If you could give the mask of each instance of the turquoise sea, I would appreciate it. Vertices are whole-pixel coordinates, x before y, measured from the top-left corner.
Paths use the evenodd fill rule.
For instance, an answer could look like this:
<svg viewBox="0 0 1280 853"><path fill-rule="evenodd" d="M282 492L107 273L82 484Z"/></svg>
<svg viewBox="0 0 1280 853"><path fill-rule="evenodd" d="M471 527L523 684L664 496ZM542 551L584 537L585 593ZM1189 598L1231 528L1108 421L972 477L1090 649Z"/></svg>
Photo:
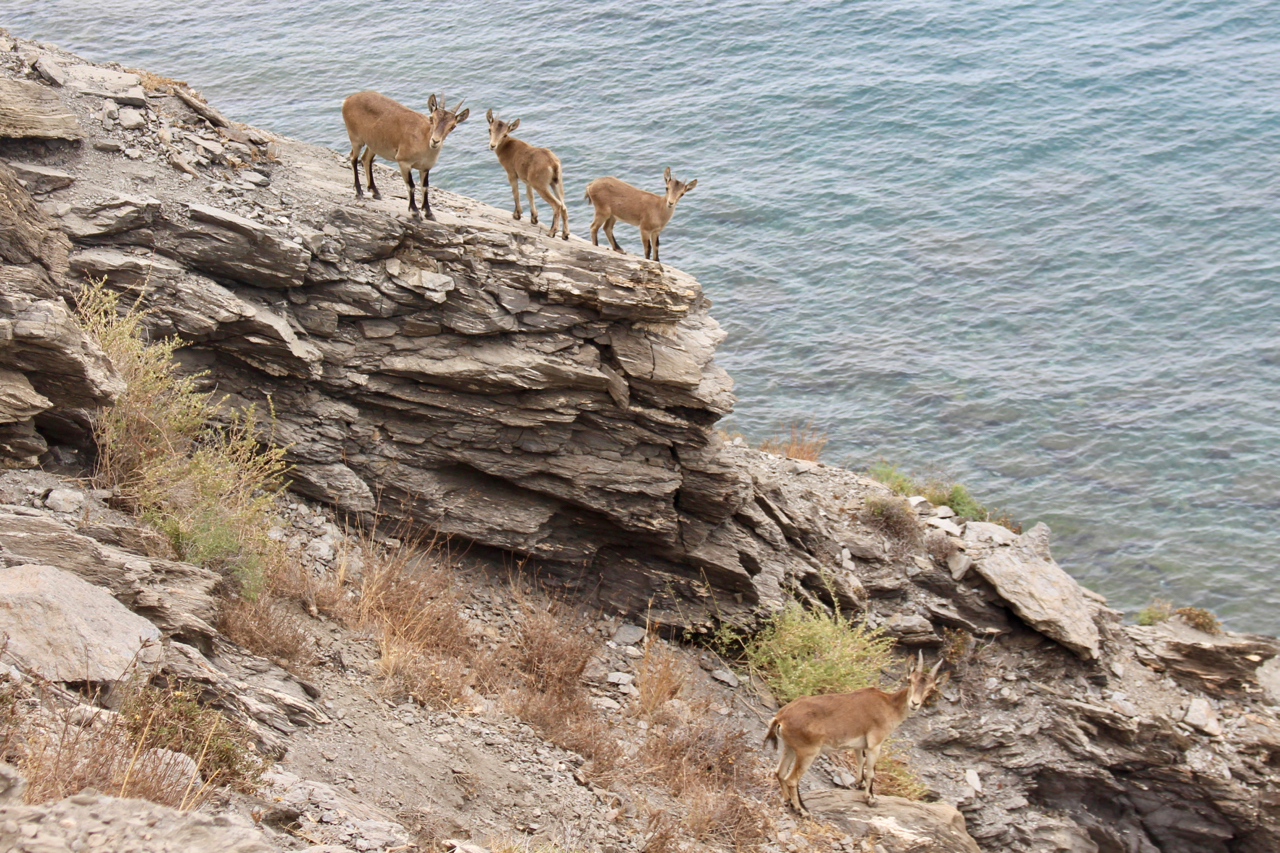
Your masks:
<svg viewBox="0 0 1280 853"><path fill-rule="evenodd" d="M187 80L230 117L345 150L339 102L348 93L372 87L420 109L431 92L466 98L474 117L451 136L431 182L504 208L511 203L505 177L487 147L484 109L522 119L521 138L556 149L566 168L571 228L584 236L591 214L581 186L604 173L658 190L664 166L698 183L663 234L663 259L698 276L729 335L718 358L736 379L739 407L725 426L756 441L808 421L831 437L824 457L861 469L883 457L909 471L958 479L983 501L1054 529L1054 555L1080 580L1130 611L1157 597L1212 609L1233 629L1280 633L1280 7L1272 0L876 0L872 2L475 2L83 2L0 0L0 25L16 35ZM618 227L624 248L639 248L636 230Z"/></svg>

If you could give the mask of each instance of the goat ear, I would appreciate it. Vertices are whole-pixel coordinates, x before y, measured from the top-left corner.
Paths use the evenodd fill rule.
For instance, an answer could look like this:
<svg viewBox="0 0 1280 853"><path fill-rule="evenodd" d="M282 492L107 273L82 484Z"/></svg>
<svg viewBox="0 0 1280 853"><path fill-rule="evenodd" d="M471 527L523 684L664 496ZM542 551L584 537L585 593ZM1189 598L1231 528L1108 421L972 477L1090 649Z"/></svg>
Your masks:
<svg viewBox="0 0 1280 853"><path fill-rule="evenodd" d="M671 181L671 171L670 167L666 167L664 171L664 181Z"/></svg>
<svg viewBox="0 0 1280 853"><path fill-rule="evenodd" d="M492 108L489 108L486 113L487 123L492 124L494 120L494 116Z"/></svg>
<svg viewBox="0 0 1280 853"><path fill-rule="evenodd" d="M696 186L699 180L695 179L687 184L685 188L686 193L693 190Z"/></svg>
<svg viewBox="0 0 1280 853"><path fill-rule="evenodd" d="M436 109L437 101L436 97L433 93L429 98L427 105L428 111L433 111Z"/></svg>
<svg viewBox="0 0 1280 853"><path fill-rule="evenodd" d="M470 112L469 108L464 110L456 116L455 126L465 121L469 116Z"/></svg>
<svg viewBox="0 0 1280 853"><path fill-rule="evenodd" d="M519 127L520 123L520 118L516 118L508 127L508 133L515 131Z"/></svg>

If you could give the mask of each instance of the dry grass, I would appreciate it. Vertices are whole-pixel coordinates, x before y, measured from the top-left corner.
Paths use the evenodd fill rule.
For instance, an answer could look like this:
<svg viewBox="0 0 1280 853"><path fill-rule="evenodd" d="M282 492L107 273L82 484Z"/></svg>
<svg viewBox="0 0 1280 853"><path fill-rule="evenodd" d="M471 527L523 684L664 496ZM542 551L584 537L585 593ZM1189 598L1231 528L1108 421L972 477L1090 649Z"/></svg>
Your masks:
<svg viewBox="0 0 1280 853"><path fill-rule="evenodd" d="M880 532L885 535L899 555L912 552L922 544L923 534L916 512L904 498L893 496L872 495L867 498L857 518L864 525Z"/></svg>
<svg viewBox="0 0 1280 853"><path fill-rule="evenodd" d="M290 671L297 672L312 661L314 644L311 637L301 626L301 619L291 612L287 603L270 595L263 595L252 601L236 598L225 600L219 610L217 628L229 639L259 655L272 660Z"/></svg>
<svg viewBox="0 0 1280 853"><path fill-rule="evenodd" d="M371 543L356 602L338 606L339 616L350 624L373 633L380 647L380 671L386 687L393 693L407 696L422 705L439 708L457 705L467 696L471 685L470 667L476 648L471 629L461 612L460 593L449 554L442 543L429 542L422 546L404 545L391 550L373 548Z"/></svg>
<svg viewBox="0 0 1280 853"><path fill-rule="evenodd" d="M883 750L875 769L875 793L879 795L894 796L912 800L921 800L929 794L930 787L922 781L912 766L902 744L895 738L891 737L883 744ZM853 774L854 762L852 754L848 752L841 752L830 755L829 759L833 765L843 768L848 773Z"/></svg>
<svg viewBox="0 0 1280 853"><path fill-rule="evenodd" d="M571 693L581 691L580 678L595 651L595 640L587 633L585 624L568 606L555 600L549 600L544 604L534 604L527 600L523 604L524 611L514 652L516 667L526 678L531 689L544 693L565 692Z"/></svg>
<svg viewBox="0 0 1280 853"><path fill-rule="evenodd" d="M788 435L784 438L776 437L768 438L760 444L759 449L766 452L795 459L816 462L820 461L821 453L829 440L829 436L816 428L811 420L802 426L792 425L788 427Z"/></svg>
<svg viewBox="0 0 1280 853"><path fill-rule="evenodd" d="M681 693L690 676L690 670L675 652L649 635L646 639L642 657L637 668L635 685L639 692L637 699L637 711L644 720L652 721L660 709Z"/></svg>
<svg viewBox="0 0 1280 853"><path fill-rule="evenodd" d="M208 799L216 785L251 791L266 764L252 747L252 739L214 709L203 706L181 689L169 690L138 683L125 690L120 713L77 703L74 696L34 677L17 685L6 678L0 680L1 759L14 764L28 781L24 799L33 804L57 800L90 788L122 797L139 798L180 809L193 809Z"/></svg>

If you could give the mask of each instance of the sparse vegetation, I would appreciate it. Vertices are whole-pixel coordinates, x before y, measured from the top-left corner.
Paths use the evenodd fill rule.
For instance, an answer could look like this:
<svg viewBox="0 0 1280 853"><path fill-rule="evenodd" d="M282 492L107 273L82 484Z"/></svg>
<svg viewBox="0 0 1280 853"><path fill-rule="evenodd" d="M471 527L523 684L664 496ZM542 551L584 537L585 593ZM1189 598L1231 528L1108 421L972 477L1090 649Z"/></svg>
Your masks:
<svg viewBox="0 0 1280 853"><path fill-rule="evenodd" d="M900 797L912 800L923 800L930 792L929 786L923 782L911 764L909 758L898 739L892 737L885 741L882 753L876 767L875 784L877 794ZM846 751L830 756L831 763L843 768L852 775L854 765L852 755Z"/></svg>
<svg viewBox="0 0 1280 853"><path fill-rule="evenodd" d="M866 471L867 476L883 484L896 493L905 497L920 495L925 497L935 506L948 506L960 517L973 520L988 521L1004 526L1016 533L1022 533L1021 525L1007 512L990 509L974 498L965 486L942 477L933 477L923 480L916 479L885 460L879 460Z"/></svg>
<svg viewBox="0 0 1280 853"><path fill-rule="evenodd" d="M830 613L806 610L794 604L776 613L760 632L748 638L730 632L721 636L722 647L734 642L741 643L741 658L764 679L781 704L800 696L844 692L879 684L881 671L894 664L891 652L893 640L863 623L853 623L838 611Z"/></svg>
<svg viewBox="0 0 1280 853"><path fill-rule="evenodd" d="M1136 622L1142 626L1151 626L1167 620L1173 615L1172 602L1156 597L1148 606L1138 611L1136 615Z"/></svg>
<svg viewBox="0 0 1280 853"><path fill-rule="evenodd" d="M1221 632L1221 625L1218 619L1208 610L1192 607L1182 607L1174 611L1182 620L1192 627L1209 634L1217 634Z"/></svg>
<svg viewBox="0 0 1280 853"><path fill-rule="evenodd" d="M120 303L120 295L101 282L86 284L77 299L80 322L108 355L128 385L115 406L94 411L92 417L98 456L95 479L100 487L113 489L126 506L166 533L180 558L218 569L237 582L235 591L251 598L261 592L268 562L280 558L277 546L268 539L275 492L281 489L286 468L283 449L265 447L256 439L260 425L255 411L226 415L213 395L196 390L199 377L179 375L173 361L178 339L146 342L143 327L144 312L137 306L125 309Z"/></svg>
<svg viewBox="0 0 1280 853"><path fill-rule="evenodd" d="M26 682L15 682L6 675L0 678L0 759L14 764L29 782L23 799L30 804L52 801L92 788L124 797L140 798L181 809L195 808L208 798L215 786L231 786L244 791L252 790L266 764L253 748L251 739L215 710L198 704L183 688L159 688L140 681L125 689L120 713L79 703L74 696L32 675Z"/></svg>
<svg viewBox="0 0 1280 853"><path fill-rule="evenodd" d="M897 496L872 495L867 497L858 516L861 523L882 533L897 545L896 551L904 552L914 551L922 542L923 534L918 517L915 511L905 499Z"/></svg>
<svg viewBox="0 0 1280 853"><path fill-rule="evenodd" d="M801 426L789 425L787 438L771 437L762 442L759 449L766 452L795 459L816 462L820 461L821 452L829 441L829 436L815 427L812 420Z"/></svg>

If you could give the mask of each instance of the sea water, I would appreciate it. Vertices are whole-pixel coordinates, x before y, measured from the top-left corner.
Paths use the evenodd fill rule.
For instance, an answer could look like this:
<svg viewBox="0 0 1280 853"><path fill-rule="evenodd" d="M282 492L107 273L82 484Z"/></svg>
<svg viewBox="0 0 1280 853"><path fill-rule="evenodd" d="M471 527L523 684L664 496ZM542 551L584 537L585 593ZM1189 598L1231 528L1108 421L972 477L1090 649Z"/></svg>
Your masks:
<svg viewBox="0 0 1280 853"><path fill-rule="evenodd" d="M717 357L737 381L738 409L724 424L754 442L808 423L829 437L825 459L860 469L883 459L911 473L949 477L1025 523L1048 522L1059 563L1118 608L1133 610L1157 597L1214 610L1232 628L1280 633L1280 16L1280 4L1263 0L936 0L853 2L379 2L0 2L0 24L12 34L186 80L229 117L346 152L339 102L351 92L372 87L421 110L431 92L468 101L473 117L450 136L431 183L505 208L511 202L507 181L487 145L485 109L521 120L520 137L556 150L565 167L571 229L584 237L592 211L580 197L587 180L607 174L659 191L664 167L697 184L663 233L662 257L700 279L728 336ZM624 248L641 249L636 230L618 226Z"/></svg>

